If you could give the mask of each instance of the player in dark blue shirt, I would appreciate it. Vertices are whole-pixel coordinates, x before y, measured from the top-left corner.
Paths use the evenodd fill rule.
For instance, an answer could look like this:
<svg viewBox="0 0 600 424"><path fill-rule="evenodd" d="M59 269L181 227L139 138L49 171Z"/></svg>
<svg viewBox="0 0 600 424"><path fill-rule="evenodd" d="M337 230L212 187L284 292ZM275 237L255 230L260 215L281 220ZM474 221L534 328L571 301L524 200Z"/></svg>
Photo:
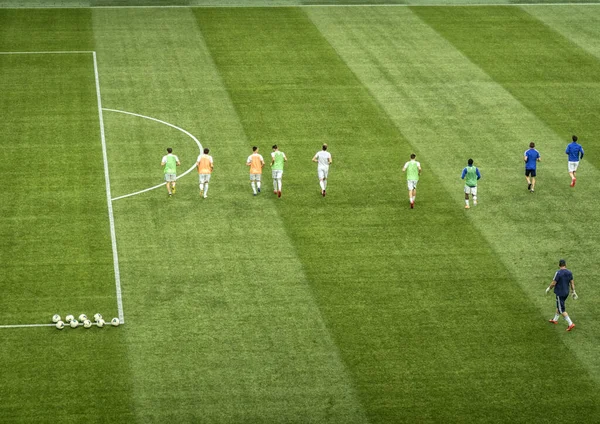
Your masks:
<svg viewBox="0 0 600 424"><path fill-rule="evenodd" d="M568 144L565 152L568 156L568 170L572 180L570 184L573 188L576 182L576 178L575 174L577 170L579 163L580 159L582 159L584 155L584 151L581 145L577 143L578 138L575 134L572 137L572 143Z"/></svg>
<svg viewBox="0 0 600 424"><path fill-rule="evenodd" d="M534 192L536 177L536 172L537 162L542 160L539 152L535 148L535 143L531 142L529 145L530 148L524 153L525 169L525 174L528 185L528 189L532 193Z"/></svg>
<svg viewBox="0 0 600 424"><path fill-rule="evenodd" d="M573 275L571 271L566 268L566 262L564 259L560 259L559 264L559 269L556 273L550 285L546 290L546 295L553 287L556 298L556 304L557 308L553 319L549 320L550 323L557 324L561 314L568 323L568 327L566 331L571 331L575 326L565 309L565 302L569 295L569 291L571 289L574 301L578 299L574 286Z"/></svg>

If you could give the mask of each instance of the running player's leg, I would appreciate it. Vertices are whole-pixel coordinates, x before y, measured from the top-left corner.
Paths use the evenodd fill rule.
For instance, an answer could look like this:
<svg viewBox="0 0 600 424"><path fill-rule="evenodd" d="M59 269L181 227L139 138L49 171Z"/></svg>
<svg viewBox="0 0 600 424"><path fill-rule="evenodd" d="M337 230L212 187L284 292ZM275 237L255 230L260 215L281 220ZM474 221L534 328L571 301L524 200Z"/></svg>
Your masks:
<svg viewBox="0 0 600 424"><path fill-rule="evenodd" d="M204 198L207 198L208 189L209 189L210 174L206 174L205 176L204 174Z"/></svg>
<svg viewBox="0 0 600 424"><path fill-rule="evenodd" d="M469 187L465 185L464 189L465 197L465 208L468 209L470 208L469 201L469 199L470 187Z"/></svg>
<svg viewBox="0 0 600 424"><path fill-rule="evenodd" d="M525 171L525 175L528 186L528 190L531 190L532 186L532 182L530 176L531 170L527 169Z"/></svg>
<svg viewBox="0 0 600 424"><path fill-rule="evenodd" d="M256 175L254 174L250 174L250 181L253 192L254 193L252 194L256 196L257 194L255 179Z"/></svg>
<svg viewBox="0 0 600 424"><path fill-rule="evenodd" d="M568 162L568 166L569 174L572 180L571 182L571 186L572 188L575 184L576 180L576 171L578 167L579 162Z"/></svg>
<svg viewBox="0 0 600 424"><path fill-rule="evenodd" d="M262 192L261 191L261 174L256 174L256 184L258 193Z"/></svg>
<svg viewBox="0 0 600 424"><path fill-rule="evenodd" d="M273 193L276 194L277 194L278 190L277 171L278 170L272 170L273 188Z"/></svg>
<svg viewBox="0 0 600 424"><path fill-rule="evenodd" d="M477 199L477 187L471 187L471 193L473 201L473 205L476 206L478 202Z"/></svg>
<svg viewBox="0 0 600 424"><path fill-rule="evenodd" d="M204 190L204 181L203 174L199 174L199 186L200 194L202 197Z"/></svg>

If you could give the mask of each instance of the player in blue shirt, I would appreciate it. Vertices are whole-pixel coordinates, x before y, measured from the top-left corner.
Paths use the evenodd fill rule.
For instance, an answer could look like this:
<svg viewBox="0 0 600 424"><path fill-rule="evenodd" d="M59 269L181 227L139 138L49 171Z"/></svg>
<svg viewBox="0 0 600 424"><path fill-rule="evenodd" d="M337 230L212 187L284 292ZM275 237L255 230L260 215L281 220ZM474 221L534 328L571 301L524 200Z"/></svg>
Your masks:
<svg viewBox="0 0 600 424"><path fill-rule="evenodd" d="M549 320L550 323L557 324L560 315L562 315L569 325L566 331L571 331L575 326L565 309L565 302L569 294L569 289L571 289L574 301L578 299L574 286L573 275L571 271L566 268L566 261L563 259L559 259L559 269L556 273L550 285L546 290L546 295L553 287L556 298L556 303L557 307L554 318Z"/></svg>
<svg viewBox="0 0 600 424"><path fill-rule="evenodd" d="M468 166L464 168L461 175L461 179L465 180L464 193L465 191L465 209L469 209L469 194L471 194L473 198L473 203L475 207L477 204L477 183L481 176L479 169L472 164L474 163L473 159L468 159Z"/></svg>
<svg viewBox="0 0 600 424"><path fill-rule="evenodd" d="M577 170L579 163L580 159L582 159L584 155L584 151L581 145L577 143L578 139L576 135L572 135L572 143L568 144L565 152L568 156L568 170L570 175L572 179L570 186L573 188L576 182L576 178L575 174Z"/></svg>
<svg viewBox="0 0 600 424"><path fill-rule="evenodd" d="M529 145L530 148L524 152L525 170L525 174L528 185L528 189L532 193L534 192L536 177L536 172L537 162L542 160L539 152L535 148L535 143L531 142Z"/></svg>

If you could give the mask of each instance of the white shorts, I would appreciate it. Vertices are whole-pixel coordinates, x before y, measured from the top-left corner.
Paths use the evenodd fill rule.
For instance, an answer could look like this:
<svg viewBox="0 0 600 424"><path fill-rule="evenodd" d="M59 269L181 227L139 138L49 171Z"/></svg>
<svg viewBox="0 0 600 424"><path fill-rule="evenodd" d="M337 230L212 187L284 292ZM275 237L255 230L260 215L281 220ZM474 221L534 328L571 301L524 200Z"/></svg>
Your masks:
<svg viewBox="0 0 600 424"><path fill-rule="evenodd" d="M318 177L321 180L327 179L328 175L328 172L329 168L322 167L318 167L317 171Z"/></svg>
<svg viewBox="0 0 600 424"><path fill-rule="evenodd" d="M415 190L417 186L418 180L407 180L408 191L409 190Z"/></svg>
<svg viewBox="0 0 600 424"><path fill-rule="evenodd" d="M575 172L577 169L579 164L578 160L577 162L573 162L569 161L568 164L568 171L571 172Z"/></svg>
<svg viewBox="0 0 600 424"><path fill-rule="evenodd" d="M272 170L272 178L275 179L281 179L283 174L283 170Z"/></svg>
<svg viewBox="0 0 600 424"><path fill-rule="evenodd" d="M165 181L170 182L175 182L176 180L176 174L164 174L165 176Z"/></svg>
<svg viewBox="0 0 600 424"><path fill-rule="evenodd" d="M250 174L250 181L255 181L260 182L261 180L261 175L263 174Z"/></svg>
<svg viewBox="0 0 600 424"><path fill-rule="evenodd" d="M471 194L475 196L477 195L477 186L473 187L467 186L465 184L464 190L465 194Z"/></svg>
<svg viewBox="0 0 600 424"><path fill-rule="evenodd" d="M210 181L211 174L199 174L199 182L200 184L207 183Z"/></svg>

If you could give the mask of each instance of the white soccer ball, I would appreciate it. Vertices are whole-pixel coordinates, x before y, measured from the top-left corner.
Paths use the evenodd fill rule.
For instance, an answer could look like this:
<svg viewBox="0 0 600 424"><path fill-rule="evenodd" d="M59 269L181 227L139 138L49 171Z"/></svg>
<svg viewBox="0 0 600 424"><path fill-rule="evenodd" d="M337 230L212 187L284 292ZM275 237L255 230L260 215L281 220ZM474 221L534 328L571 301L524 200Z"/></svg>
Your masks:
<svg viewBox="0 0 600 424"><path fill-rule="evenodd" d="M65 318L66 323L70 323L71 321L75 319L73 315L67 315Z"/></svg>
<svg viewBox="0 0 600 424"><path fill-rule="evenodd" d="M73 328L74 328L78 327L79 323L76 319L72 319L70 322L70 326Z"/></svg>
<svg viewBox="0 0 600 424"><path fill-rule="evenodd" d="M63 321L60 320L56 322L56 328L60 330L62 330L63 329L65 325Z"/></svg>
<svg viewBox="0 0 600 424"><path fill-rule="evenodd" d="M102 318L98 320L97 321L96 323L99 328L102 328L105 324L105 322Z"/></svg>
<svg viewBox="0 0 600 424"><path fill-rule="evenodd" d="M95 320L96 322L104 318L102 316L100 313L96 313L93 318L94 318L94 322Z"/></svg>
<svg viewBox="0 0 600 424"><path fill-rule="evenodd" d="M111 325L116 326L114 327L119 326L120 322L121 321L117 318L113 318L111 321Z"/></svg>
<svg viewBox="0 0 600 424"><path fill-rule="evenodd" d="M87 319L83 321L83 324L84 328L90 328L92 326L92 322L89 320Z"/></svg>
<svg viewBox="0 0 600 424"><path fill-rule="evenodd" d="M61 316L57 314L55 314L54 316L53 314L52 321L55 323L59 322L60 320L61 322Z"/></svg>
<svg viewBox="0 0 600 424"><path fill-rule="evenodd" d="M86 315L84 314L80 314L78 320L81 322L83 322L88 319Z"/></svg>

